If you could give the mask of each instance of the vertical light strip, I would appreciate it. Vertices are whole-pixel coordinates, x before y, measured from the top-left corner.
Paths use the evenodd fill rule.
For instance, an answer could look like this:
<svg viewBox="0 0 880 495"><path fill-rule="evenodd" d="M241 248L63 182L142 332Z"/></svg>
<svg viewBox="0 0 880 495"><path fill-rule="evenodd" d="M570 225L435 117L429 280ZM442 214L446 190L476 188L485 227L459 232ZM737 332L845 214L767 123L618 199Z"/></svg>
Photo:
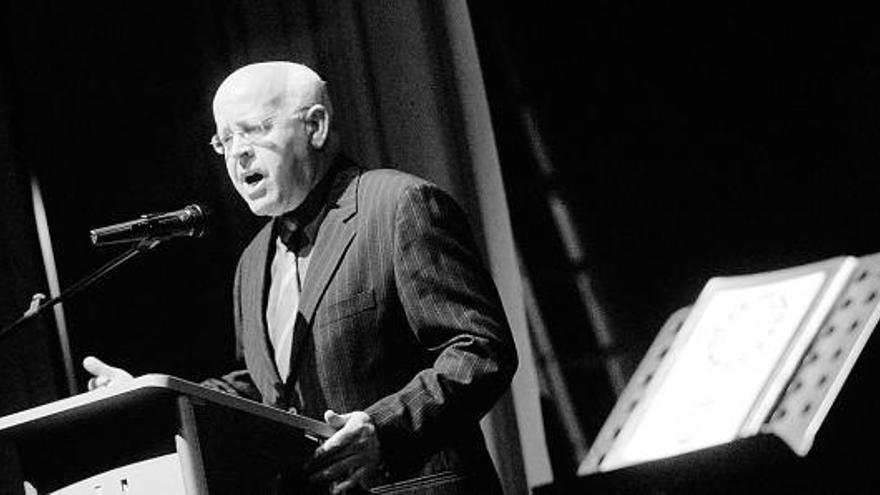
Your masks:
<svg viewBox="0 0 880 495"><path fill-rule="evenodd" d="M528 489L552 482L553 478L546 441L540 404L538 378L524 304L523 284L514 248L512 229L490 115L469 14L465 2L459 0L443 3L453 60L456 86L461 99L464 124L463 129L472 159L474 176L491 272L497 284L520 357L518 370L512 382L512 394Z"/></svg>
<svg viewBox="0 0 880 495"><path fill-rule="evenodd" d="M60 289L45 209L37 177L32 172L30 182L35 220L42 257L51 298L60 295ZM77 388L65 319L62 304L58 303L53 308L58 336L58 340L63 362L68 390L71 396L77 394Z"/></svg>

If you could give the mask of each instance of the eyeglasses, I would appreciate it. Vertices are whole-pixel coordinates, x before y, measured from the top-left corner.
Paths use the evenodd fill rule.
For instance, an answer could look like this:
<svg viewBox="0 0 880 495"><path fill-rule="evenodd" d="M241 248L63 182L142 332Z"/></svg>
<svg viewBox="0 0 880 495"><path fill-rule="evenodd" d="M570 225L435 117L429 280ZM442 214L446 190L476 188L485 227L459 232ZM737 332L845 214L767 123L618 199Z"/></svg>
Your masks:
<svg viewBox="0 0 880 495"><path fill-rule="evenodd" d="M234 136L238 136L243 143L247 145L252 145L263 139L273 130L275 122L276 116L272 116L267 118L260 122L255 124L247 124L241 125L239 129L224 132L223 134L217 134L213 135L210 141L210 145L217 154L221 155L225 155L231 151L233 143ZM304 118L307 108L303 108L293 113L290 117L291 120Z"/></svg>

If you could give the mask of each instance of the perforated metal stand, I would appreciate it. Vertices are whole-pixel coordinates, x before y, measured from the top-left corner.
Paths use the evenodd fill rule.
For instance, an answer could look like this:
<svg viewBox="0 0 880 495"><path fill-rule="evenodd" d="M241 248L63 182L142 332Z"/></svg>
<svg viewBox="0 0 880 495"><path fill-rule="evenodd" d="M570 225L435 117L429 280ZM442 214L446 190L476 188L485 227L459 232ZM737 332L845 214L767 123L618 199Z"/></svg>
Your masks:
<svg viewBox="0 0 880 495"><path fill-rule="evenodd" d="M798 455L805 456L812 446L815 436L880 318L880 253L861 258L852 278L805 354L768 421L762 426L762 431L780 436Z"/></svg>

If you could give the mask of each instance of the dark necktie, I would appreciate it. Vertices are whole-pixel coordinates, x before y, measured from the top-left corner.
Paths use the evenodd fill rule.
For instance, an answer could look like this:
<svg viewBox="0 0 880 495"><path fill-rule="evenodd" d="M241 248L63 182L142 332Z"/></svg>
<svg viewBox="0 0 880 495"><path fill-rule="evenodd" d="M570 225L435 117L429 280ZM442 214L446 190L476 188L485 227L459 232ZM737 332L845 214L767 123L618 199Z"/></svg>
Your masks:
<svg viewBox="0 0 880 495"><path fill-rule="evenodd" d="M278 236L281 241L291 252L298 253L307 243L307 237L297 223L290 222L286 222L282 220L279 225Z"/></svg>
<svg viewBox="0 0 880 495"><path fill-rule="evenodd" d="M334 181L336 170L332 167L329 172L311 192L297 209L276 219L276 231L280 243L276 243L276 253L271 266L271 281L266 310L269 337L273 346L276 365L282 380L286 381L289 373L292 340L298 313L301 290L304 276L301 272L300 256L309 256L302 251L312 242L306 234L306 229L317 229L312 224L320 224L322 213L325 209L328 194Z"/></svg>

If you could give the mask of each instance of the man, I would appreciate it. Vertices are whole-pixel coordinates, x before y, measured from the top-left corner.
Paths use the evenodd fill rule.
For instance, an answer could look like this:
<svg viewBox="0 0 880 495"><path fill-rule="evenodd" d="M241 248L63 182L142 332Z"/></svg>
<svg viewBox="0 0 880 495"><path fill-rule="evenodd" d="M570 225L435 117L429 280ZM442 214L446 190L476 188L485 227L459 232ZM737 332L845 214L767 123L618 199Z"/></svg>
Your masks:
<svg viewBox="0 0 880 495"><path fill-rule="evenodd" d="M204 384L323 420L338 431L318 448L307 468L313 482L330 482L335 494L359 486L399 488L401 493L500 493L499 484L477 423L507 387L516 367L516 352L495 288L481 265L463 214L447 195L430 183L394 170L362 170L340 154L335 134L331 131L332 109L324 82L310 68L294 63L272 62L249 65L234 72L219 86L212 105L218 133L211 143L224 157L230 180L254 214L272 217L241 255L234 283L235 322L239 349L247 368ZM84 364L95 376L94 385L104 385L116 371L91 358Z"/></svg>

